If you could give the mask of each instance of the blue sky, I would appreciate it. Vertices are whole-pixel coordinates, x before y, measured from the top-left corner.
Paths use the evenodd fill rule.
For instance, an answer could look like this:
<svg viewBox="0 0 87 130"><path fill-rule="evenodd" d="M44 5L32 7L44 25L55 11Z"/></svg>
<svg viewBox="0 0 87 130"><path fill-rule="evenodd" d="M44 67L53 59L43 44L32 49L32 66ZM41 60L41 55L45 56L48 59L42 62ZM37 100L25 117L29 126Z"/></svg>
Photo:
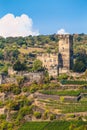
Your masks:
<svg viewBox="0 0 87 130"><path fill-rule="evenodd" d="M33 28L40 31L38 32L41 34L51 34L56 33L58 30L63 29L67 31L65 32L74 33L85 33L87 34L87 0L0 0L0 18L2 18L9 13L14 15L15 16L20 16L23 14L25 14L29 16L29 18L31 18L33 22L32 28Z"/></svg>

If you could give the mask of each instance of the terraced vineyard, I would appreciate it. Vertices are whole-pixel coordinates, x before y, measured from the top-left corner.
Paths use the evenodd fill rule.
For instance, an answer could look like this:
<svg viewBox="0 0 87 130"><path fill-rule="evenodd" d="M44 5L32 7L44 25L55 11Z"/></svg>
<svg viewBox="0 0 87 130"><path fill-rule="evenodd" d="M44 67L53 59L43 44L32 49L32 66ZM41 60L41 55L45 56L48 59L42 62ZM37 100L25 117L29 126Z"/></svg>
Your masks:
<svg viewBox="0 0 87 130"><path fill-rule="evenodd" d="M87 92L87 90L75 90L77 91L73 90L64 90L66 91L62 90L61 91L47 90L43 91L45 90L39 92L41 92L41 93L49 95L53 95L66 96L77 96L81 93L83 93Z"/></svg>
<svg viewBox="0 0 87 130"><path fill-rule="evenodd" d="M41 103L39 104L44 104L45 108L48 108L50 110L52 109L60 112L61 113L65 114L67 113L86 112L87 110L87 90L83 89L71 90L66 89L68 90L45 90L40 91L41 95L37 96L37 101ZM57 112L56 114L58 114Z"/></svg>
<svg viewBox="0 0 87 130"><path fill-rule="evenodd" d="M81 130L83 130L81 129L86 130L87 128L87 122L77 121L68 121L70 122L66 121L59 121L55 122L29 122L24 124L19 130L78 130L76 129Z"/></svg>
<svg viewBox="0 0 87 130"><path fill-rule="evenodd" d="M44 114L42 114L42 120L36 120L38 122L33 122L34 120L33 120L30 122L25 123L19 130L87 130L87 90L86 88L82 86L78 87L74 89L72 89L72 86L70 86L66 89L61 88L57 89L44 89L40 90L37 92L33 94L34 98L34 105L35 105L40 109L38 110L44 111ZM76 80L76 82L79 86L80 85L80 81L78 84ZM47 116L46 117L45 119L43 115ZM83 84L87 83L84 81L83 81L84 82ZM40 121L44 120L45 121L41 122Z"/></svg>
<svg viewBox="0 0 87 130"><path fill-rule="evenodd" d="M64 85L70 84L68 85L72 84L71 85L73 84L74 85L82 85L87 84L87 81L74 80L61 80L61 83Z"/></svg>
<svg viewBox="0 0 87 130"><path fill-rule="evenodd" d="M39 101L45 103L47 108L51 109L55 109L58 110L63 113L68 113L81 112L86 112L87 110L87 102L85 101L86 102L72 103L59 102L55 101L45 101L41 100Z"/></svg>

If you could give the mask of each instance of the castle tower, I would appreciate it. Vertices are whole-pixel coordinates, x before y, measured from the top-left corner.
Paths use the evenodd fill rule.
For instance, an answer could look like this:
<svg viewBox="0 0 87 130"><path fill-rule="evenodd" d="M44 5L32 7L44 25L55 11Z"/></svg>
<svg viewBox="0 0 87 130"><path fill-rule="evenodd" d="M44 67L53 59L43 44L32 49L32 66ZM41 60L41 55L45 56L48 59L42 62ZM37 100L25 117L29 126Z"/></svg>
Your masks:
<svg viewBox="0 0 87 130"><path fill-rule="evenodd" d="M70 72L68 71L72 70L73 64L73 36L68 34L66 35L59 35L59 44L58 59L58 74L65 73Z"/></svg>

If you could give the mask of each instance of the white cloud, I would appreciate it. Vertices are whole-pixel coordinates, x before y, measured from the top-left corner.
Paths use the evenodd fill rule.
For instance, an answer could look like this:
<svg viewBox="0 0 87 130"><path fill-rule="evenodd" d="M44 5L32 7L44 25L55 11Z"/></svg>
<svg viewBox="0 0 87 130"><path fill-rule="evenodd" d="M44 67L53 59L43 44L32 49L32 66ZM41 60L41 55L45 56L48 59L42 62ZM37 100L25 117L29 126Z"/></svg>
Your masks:
<svg viewBox="0 0 87 130"><path fill-rule="evenodd" d="M0 18L0 36L6 37L13 36L13 37L18 36L23 36L34 35L38 35L39 34L38 30L33 30L33 22L31 18L30 18L25 14L23 14L20 16L15 17L13 14L8 14L4 16L5 17Z"/></svg>
<svg viewBox="0 0 87 130"><path fill-rule="evenodd" d="M70 34L64 30L66 29L61 29L57 31L57 34Z"/></svg>

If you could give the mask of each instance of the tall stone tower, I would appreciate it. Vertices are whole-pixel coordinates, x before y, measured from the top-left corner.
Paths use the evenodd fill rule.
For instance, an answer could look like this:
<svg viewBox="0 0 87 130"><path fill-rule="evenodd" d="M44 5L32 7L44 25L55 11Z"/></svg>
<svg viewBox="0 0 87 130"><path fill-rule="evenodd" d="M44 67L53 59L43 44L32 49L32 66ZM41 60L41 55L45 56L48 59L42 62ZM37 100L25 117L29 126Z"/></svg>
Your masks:
<svg viewBox="0 0 87 130"><path fill-rule="evenodd" d="M73 36L68 34L64 35L59 35L59 44L58 59L58 74L64 73L68 73L71 69L72 71L73 63Z"/></svg>

